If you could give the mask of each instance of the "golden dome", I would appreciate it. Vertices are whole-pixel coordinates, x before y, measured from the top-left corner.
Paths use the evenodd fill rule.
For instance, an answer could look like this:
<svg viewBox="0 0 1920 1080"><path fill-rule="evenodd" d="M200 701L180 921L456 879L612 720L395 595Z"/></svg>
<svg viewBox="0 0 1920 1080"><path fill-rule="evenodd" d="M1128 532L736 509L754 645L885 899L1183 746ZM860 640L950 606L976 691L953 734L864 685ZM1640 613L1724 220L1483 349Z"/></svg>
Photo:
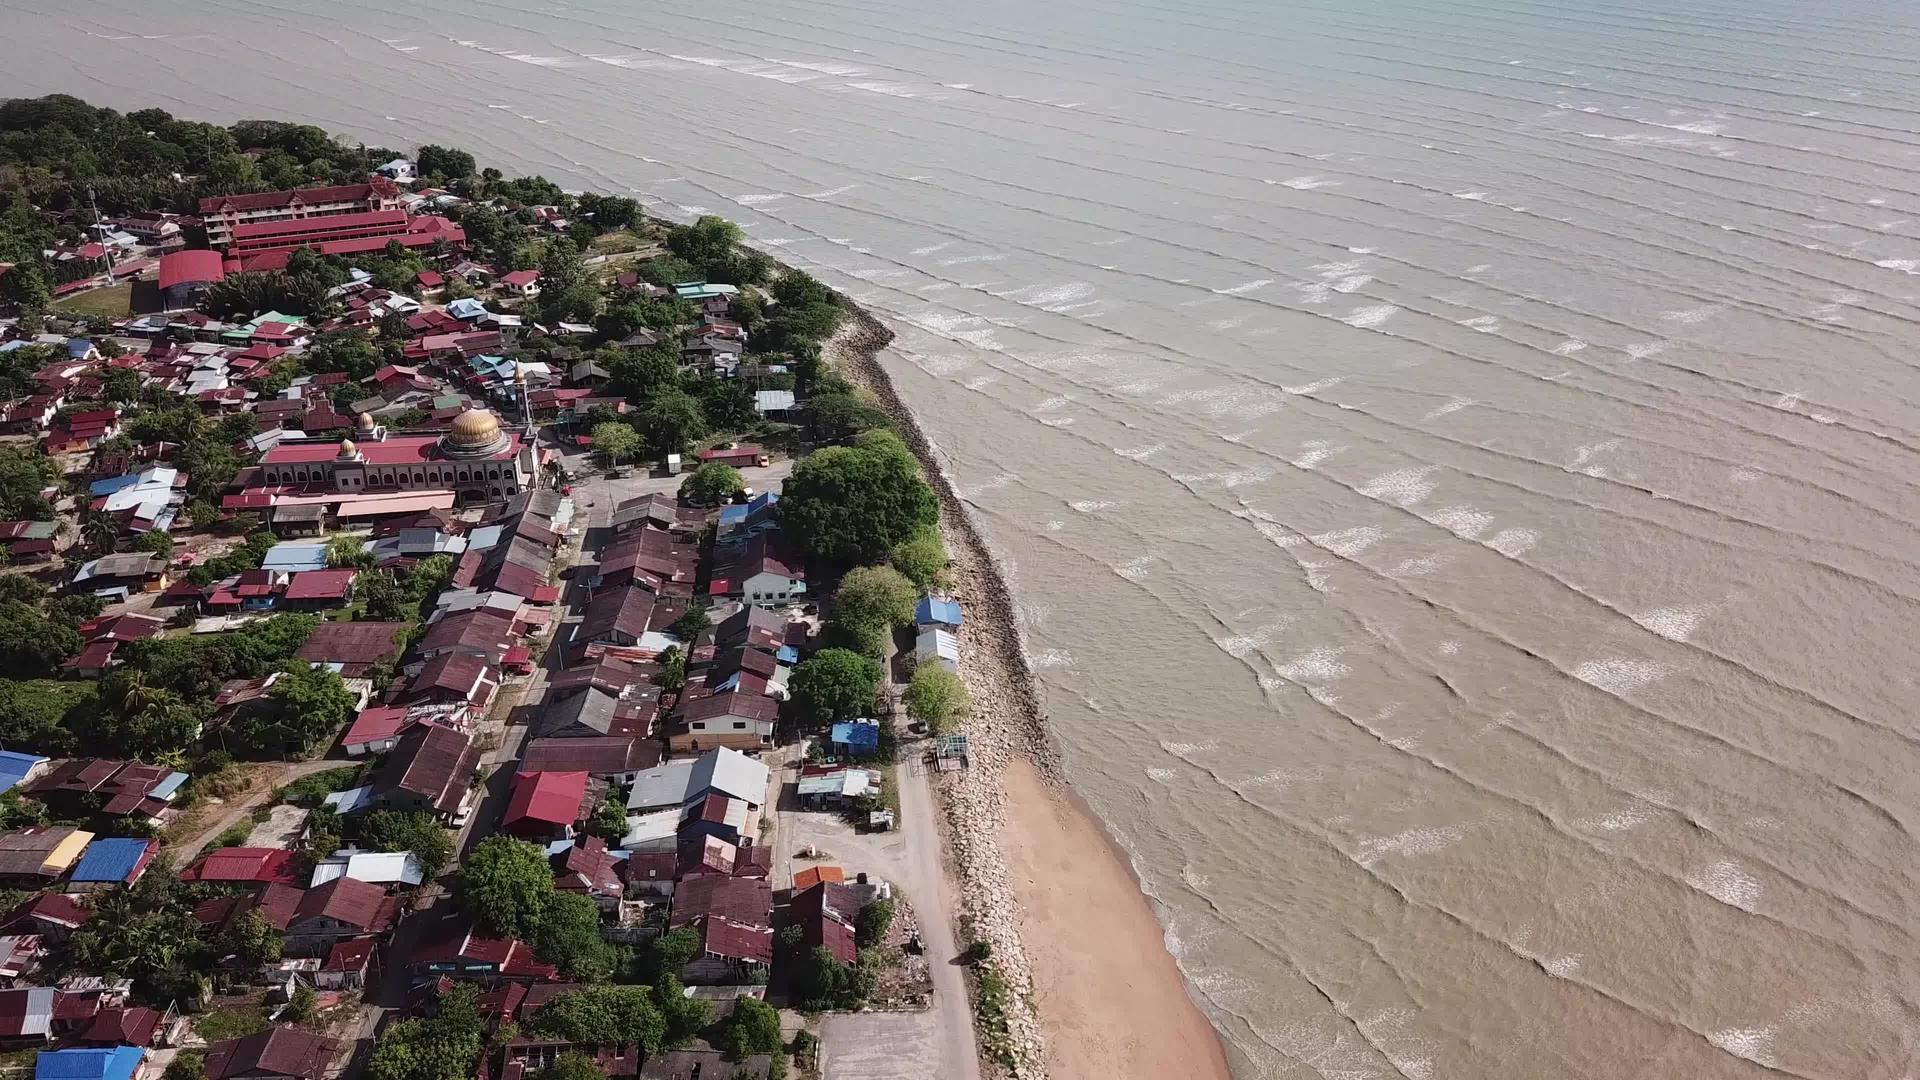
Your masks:
<svg viewBox="0 0 1920 1080"><path fill-rule="evenodd" d="M361 412L357 418L357 427L359 431L365 432L372 431L375 426L374 420L370 413L366 412Z"/></svg>
<svg viewBox="0 0 1920 1080"><path fill-rule="evenodd" d="M339 446L339 457L344 458L353 458L357 452L355 445L351 439L343 439Z"/></svg>
<svg viewBox="0 0 1920 1080"><path fill-rule="evenodd" d="M487 445L499 437L499 422L489 410L469 409L454 419L450 427L449 442L456 445L474 446Z"/></svg>

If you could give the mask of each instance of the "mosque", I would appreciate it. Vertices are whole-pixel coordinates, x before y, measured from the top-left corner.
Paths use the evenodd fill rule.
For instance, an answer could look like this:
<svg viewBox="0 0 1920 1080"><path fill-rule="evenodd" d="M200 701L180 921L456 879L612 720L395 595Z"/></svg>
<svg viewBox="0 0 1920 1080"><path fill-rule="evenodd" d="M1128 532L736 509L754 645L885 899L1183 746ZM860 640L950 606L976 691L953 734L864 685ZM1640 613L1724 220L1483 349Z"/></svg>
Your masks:
<svg viewBox="0 0 1920 1080"><path fill-rule="evenodd" d="M329 491L355 495L400 492L452 491L462 503L510 497L533 487L538 475L535 450L519 434L508 431L491 411L471 408L454 419L445 435L391 435L368 414L359 415L355 436L337 444L284 442L270 449L260 461L262 483L303 488L308 492Z"/></svg>

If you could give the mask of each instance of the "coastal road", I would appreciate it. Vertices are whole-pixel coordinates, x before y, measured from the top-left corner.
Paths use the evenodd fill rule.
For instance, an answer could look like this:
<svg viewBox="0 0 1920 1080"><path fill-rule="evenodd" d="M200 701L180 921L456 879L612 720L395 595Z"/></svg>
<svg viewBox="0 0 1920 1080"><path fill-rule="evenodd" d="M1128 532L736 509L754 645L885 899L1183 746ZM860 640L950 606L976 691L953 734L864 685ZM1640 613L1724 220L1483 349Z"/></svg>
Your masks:
<svg viewBox="0 0 1920 1080"><path fill-rule="evenodd" d="M930 775L917 755L918 742L904 740L905 757L896 766L903 828L909 832L910 895L926 898L915 903L915 911L926 947L934 990L932 1011L939 1017L936 1032L939 1054L935 1076L957 1080L978 1080L980 1073L972 1012L961 966L952 962L960 952L952 920L960 901L943 866L940 833Z"/></svg>

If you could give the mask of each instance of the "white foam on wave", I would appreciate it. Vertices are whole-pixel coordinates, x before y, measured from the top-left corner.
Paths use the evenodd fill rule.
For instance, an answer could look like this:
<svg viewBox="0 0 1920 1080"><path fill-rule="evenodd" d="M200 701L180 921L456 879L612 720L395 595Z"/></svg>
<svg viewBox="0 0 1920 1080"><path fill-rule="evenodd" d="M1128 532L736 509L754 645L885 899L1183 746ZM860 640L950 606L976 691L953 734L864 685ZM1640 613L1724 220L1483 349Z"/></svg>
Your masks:
<svg viewBox="0 0 1920 1080"><path fill-rule="evenodd" d="M1357 308L1339 320L1347 325L1364 329L1376 328L1384 324L1401 309L1388 303Z"/></svg>
<svg viewBox="0 0 1920 1080"><path fill-rule="evenodd" d="M1465 505L1455 505L1442 508L1427 516L1428 521L1464 539L1475 539L1494 523L1495 518L1493 514Z"/></svg>
<svg viewBox="0 0 1920 1080"><path fill-rule="evenodd" d="M1430 478L1437 469L1433 465L1398 470L1371 478L1357 489L1362 496L1409 508L1423 501L1431 495L1436 485Z"/></svg>
<svg viewBox="0 0 1920 1080"><path fill-rule="evenodd" d="M1563 356L1570 356L1587 348L1587 343L1576 339L1570 339L1555 346L1551 351L1554 355Z"/></svg>
<svg viewBox="0 0 1920 1080"><path fill-rule="evenodd" d="M1618 696L1639 690L1659 680L1668 673L1666 668L1651 661L1635 658L1607 658L1580 663L1571 671L1574 677L1608 693Z"/></svg>
<svg viewBox="0 0 1920 1080"><path fill-rule="evenodd" d="M1567 979L1578 973L1582 965L1583 959L1583 954L1567 954L1561 956L1549 958L1541 962L1542 967L1548 974L1558 978Z"/></svg>
<svg viewBox="0 0 1920 1080"><path fill-rule="evenodd" d="M1274 279L1256 279L1226 288L1213 290L1217 295L1236 296L1251 293L1274 283Z"/></svg>
<svg viewBox="0 0 1920 1080"><path fill-rule="evenodd" d="M1637 361L1647 359L1666 351L1669 346L1664 340L1625 345L1623 349L1630 359Z"/></svg>
<svg viewBox="0 0 1920 1080"><path fill-rule="evenodd" d="M1080 513L1087 514L1118 508L1123 504L1112 500L1078 500L1069 503L1070 508Z"/></svg>
<svg viewBox="0 0 1920 1080"><path fill-rule="evenodd" d="M1159 557L1152 554L1144 554L1113 567L1114 572L1122 578L1131 582L1139 582L1151 575L1153 565Z"/></svg>
<svg viewBox="0 0 1920 1080"><path fill-rule="evenodd" d="M1409 856L1433 854L1443 851L1460 840L1464 834L1458 828L1448 826L1413 828L1392 836L1364 838L1360 841L1354 858L1361 866L1371 868L1387 856Z"/></svg>
<svg viewBox="0 0 1920 1080"><path fill-rule="evenodd" d="M1504 529L1485 543L1488 547L1510 558L1517 558L1529 550L1538 542L1540 534L1534 530L1524 528Z"/></svg>
<svg viewBox="0 0 1920 1080"><path fill-rule="evenodd" d="M1144 446L1124 449L1114 447L1113 454L1135 461L1142 461L1166 449L1166 443L1152 443Z"/></svg>
<svg viewBox="0 0 1920 1080"><path fill-rule="evenodd" d="M1482 191L1451 192L1453 198L1469 201L1483 201L1490 197L1490 193Z"/></svg>
<svg viewBox="0 0 1920 1080"><path fill-rule="evenodd" d="M1428 576L1444 568L1449 560L1446 556L1434 555L1404 559L1386 572L1388 577L1397 579L1402 578Z"/></svg>
<svg viewBox="0 0 1920 1080"><path fill-rule="evenodd" d="M1725 1052L1768 1068L1778 1068L1778 1060L1772 1046L1777 1034L1777 1029L1770 1027L1760 1028L1731 1028L1721 1029L1708 1034L1707 1038L1710 1043Z"/></svg>
<svg viewBox="0 0 1920 1080"><path fill-rule="evenodd" d="M1462 410L1477 403L1474 399L1456 396L1425 414L1422 420L1431 421Z"/></svg>
<svg viewBox="0 0 1920 1080"><path fill-rule="evenodd" d="M1343 558L1355 558L1384 538L1384 530L1373 526L1356 526L1350 528L1311 535L1309 539L1316 545Z"/></svg>
<svg viewBox="0 0 1920 1080"><path fill-rule="evenodd" d="M1311 649L1275 667L1276 674L1291 682L1307 685L1317 685L1337 681L1351 672L1350 667L1340 662L1341 649L1328 647Z"/></svg>
<svg viewBox="0 0 1920 1080"><path fill-rule="evenodd" d="M1701 892L1730 906L1752 913L1763 893L1763 888L1755 878L1737 863L1723 860L1711 864L1698 873L1686 876L1687 883Z"/></svg>
<svg viewBox="0 0 1920 1080"><path fill-rule="evenodd" d="M1284 618L1242 634L1216 640L1215 645L1228 655L1236 659L1242 659L1260 650L1291 623L1291 617Z"/></svg>
<svg viewBox="0 0 1920 1080"><path fill-rule="evenodd" d="M1342 381L1340 377L1332 377L1304 384L1294 385L1284 385L1280 388L1288 394L1300 396L1313 394L1330 388L1338 384Z"/></svg>
<svg viewBox="0 0 1920 1080"><path fill-rule="evenodd" d="M1694 308L1668 311L1662 313L1662 318L1674 322L1690 325L1698 324L1706 321L1724 310L1723 305L1710 304Z"/></svg>
<svg viewBox="0 0 1920 1080"><path fill-rule="evenodd" d="M1343 449L1325 440L1311 440L1302 444L1299 452L1288 462L1299 469L1312 469Z"/></svg>
<svg viewBox="0 0 1920 1080"><path fill-rule="evenodd" d="M1634 621L1646 629L1663 638L1678 642L1686 642L1711 609L1699 606L1659 608L1632 616Z"/></svg>
<svg viewBox="0 0 1920 1080"><path fill-rule="evenodd" d="M1064 650L1056 649L1048 649L1029 657L1029 663L1035 670L1070 666L1075 662L1073 656Z"/></svg>
<svg viewBox="0 0 1920 1080"><path fill-rule="evenodd" d="M738 196L734 197L735 202L741 205L748 206L762 205L784 199L789 196L785 193L757 193Z"/></svg>
<svg viewBox="0 0 1920 1080"><path fill-rule="evenodd" d="M1339 181L1313 175L1295 177L1279 181L1266 181L1270 184L1277 184L1296 190L1309 191L1329 187L1339 186Z"/></svg>
<svg viewBox="0 0 1920 1080"><path fill-rule="evenodd" d="M1627 809L1608 812L1575 820L1572 824L1577 829L1594 832L1623 832L1635 828L1651 819L1652 814L1649 808L1643 804L1635 804Z"/></svg>
<svg viewBox="0 0 1920 1080"><path fill-rule="evenodd" d="M1458 325L1469 328L1482 333L1493 333L1499 331L1501 324L1499 318L1491 315L1484 315L1458 321Z"/></svg>
<svg viewBox="0 0 1920 1080"><path fill-rule="evenodd" d="M1911 275L1920 273L1920 260L1910 259L1877 260L1874 265L1881 268L1890 269Z"/></svg>

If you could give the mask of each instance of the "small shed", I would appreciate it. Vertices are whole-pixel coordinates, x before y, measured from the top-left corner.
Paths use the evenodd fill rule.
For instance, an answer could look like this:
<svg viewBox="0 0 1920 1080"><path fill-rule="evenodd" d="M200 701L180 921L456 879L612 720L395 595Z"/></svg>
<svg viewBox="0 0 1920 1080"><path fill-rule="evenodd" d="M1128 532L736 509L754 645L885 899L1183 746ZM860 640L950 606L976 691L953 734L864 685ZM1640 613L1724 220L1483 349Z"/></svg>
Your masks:
<svg viewBox="0 0 1920 1080"><path fill-rule="evenodd" d="M918 664L936 663L948 671L958 673L960 654L958 637L948 630L931 627L922 630L916 640L915 656Z"/></svg>
<svg viewBox="0 0 1920 1080"><path fill-rule="evenodd" d="M949 630L957 630L961 627L963 618L960 604L954 600L924 595L918 602L915 615L916 625L922 628L937 628Z"/></svg>
<svg viewBox="0 0 1920 1080"><path fill-rule="evenodd" d="M878 753L880 745L879 724L872 720L858 720L851 722L836 723L831 727L830 738L835 753L842 756L869 757Z"/></svg>

